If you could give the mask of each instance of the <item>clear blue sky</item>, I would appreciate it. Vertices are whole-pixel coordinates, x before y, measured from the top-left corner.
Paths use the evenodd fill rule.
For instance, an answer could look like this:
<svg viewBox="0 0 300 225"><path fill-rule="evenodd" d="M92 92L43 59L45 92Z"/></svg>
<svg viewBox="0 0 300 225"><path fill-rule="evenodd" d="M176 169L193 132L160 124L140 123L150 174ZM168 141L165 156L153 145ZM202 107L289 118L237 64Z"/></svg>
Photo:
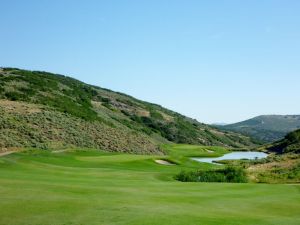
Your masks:
<svg viewBox="0 0 300 225"><path fill-rule="evenodd" d="M0 0L0 66L18 67L26 69L49 71L69 75L86 82L126 93L141 99L156 103L197 119L202 122L234 122L262 114L300 114L300 0L235 0L208 0L204 1L196 0L138 0L134 1L118 0L95 1L39 0Z"/></svg>

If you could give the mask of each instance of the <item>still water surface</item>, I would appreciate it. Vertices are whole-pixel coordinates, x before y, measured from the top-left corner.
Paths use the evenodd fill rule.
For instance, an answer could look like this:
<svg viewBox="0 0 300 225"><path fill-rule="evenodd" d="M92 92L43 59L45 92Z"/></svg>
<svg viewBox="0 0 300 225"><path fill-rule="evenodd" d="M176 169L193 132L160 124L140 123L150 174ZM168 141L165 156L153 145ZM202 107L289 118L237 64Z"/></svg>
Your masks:
<svg viewBox="0 0 300 225"><path fill-rule="evenodd" d="M227 160L231 160L246 159L250 159L248 160L255 159L259 159L266 158L268 155L266 153L260 152L233 152L224 155L220 157L204 158L191 158L194 160L201 162L203 162L217 164L212 161Z"/></svg>

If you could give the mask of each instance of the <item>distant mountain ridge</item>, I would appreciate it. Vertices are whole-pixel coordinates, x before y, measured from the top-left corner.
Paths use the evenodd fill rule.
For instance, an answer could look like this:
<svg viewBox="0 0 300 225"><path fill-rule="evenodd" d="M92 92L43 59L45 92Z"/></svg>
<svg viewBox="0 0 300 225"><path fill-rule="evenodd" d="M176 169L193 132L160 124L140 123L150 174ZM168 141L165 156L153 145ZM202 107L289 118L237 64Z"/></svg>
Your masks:
<svg viewBox="0 0 300 225"><path fill-rule="evenodd" d="M213 126L223 126L228 125L228 123L218 122L210 124Z"/></svg>
<svg viewBox="0 0 300 225"><path fill-rule="evenodd" d="M285 137L285 135L291 132L300 128L300 115L264 115L256 117L251 119L236 123L223 126L216 126L223 130L227 130L241 133L263 142L271 142L279 140Z"/></svg>
<svg viewBox="0 0 300 225"><path fill-rule="evenodd" d="M182 115L157 105L139 100L125 94L87 84L67 76L38 71L31 71L12 68L0 68L0 148L23 147L34 147L48 149L58 149L72 147L82 147L116 151L153 154L161 154L160 144L172 142L205 145L216 145L232 147L242 147L253 146L252 140L248 137L232 132L223 132L218 129Z"/></svg>

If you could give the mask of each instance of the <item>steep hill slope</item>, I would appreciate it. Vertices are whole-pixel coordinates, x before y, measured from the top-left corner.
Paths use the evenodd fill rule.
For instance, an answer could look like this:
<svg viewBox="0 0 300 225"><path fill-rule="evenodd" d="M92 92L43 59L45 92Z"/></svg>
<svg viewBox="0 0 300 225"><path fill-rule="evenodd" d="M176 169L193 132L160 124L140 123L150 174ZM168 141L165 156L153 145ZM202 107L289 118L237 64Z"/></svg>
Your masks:
<svg viewBox="0 0 300 225"><path fill-rule="evenodd" d="M278 153L300 153L300 129L286 135L285 138L279 141L274 143L267 147L267 150Z"/></svg>
<svg viewBox="0 0 300 225"><path fill-rule="evenodd" d="M231 132L222 132L217 129L191 119L157 105L141 101L127 95L83 83L70 77L45 72L29 71L12 68L1 68L0 73L0 112L2 116L0 120L0 148L30 146L55 149L65 147L78 147L99 148L107 150L146 153L160 153L158 145L169 142L208 145L218 145L236 147L253 146L250 138Z"/></svg>
<svg viewBox="0 0 300 225"><path fill-rule="evenodd" d="M218 126L220 129L233 131L241 133L252 137L263 142L271 142L276 141L281 139L288 133L300 128L300 115L262 115L264 116L259 116L248 120L233 124L222 126Z"/></svg>

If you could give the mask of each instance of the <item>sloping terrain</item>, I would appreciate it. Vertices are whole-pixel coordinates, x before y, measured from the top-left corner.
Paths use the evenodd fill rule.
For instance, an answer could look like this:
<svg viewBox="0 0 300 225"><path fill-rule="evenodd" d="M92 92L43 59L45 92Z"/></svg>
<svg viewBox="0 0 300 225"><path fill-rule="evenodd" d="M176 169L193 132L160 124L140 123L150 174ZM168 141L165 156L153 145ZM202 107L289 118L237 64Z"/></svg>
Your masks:
<svg viewBox="0 0 300 225"><path fill-rule="evenodd" d="M0 131L0 145L4 150L11 147L34 147L42 149L60 149L76 147L81 147L101 149L112 151L119 151L139 153L159 153L159 149L154 141L150 139L144 134L135 132L125 127L121 129L97 121L91 122L70 115L55 111L50 108L44 106L33 104L28 104L21 102L17 102L2 100L0 102Z"/></svg>
<svg viewBox="0 0 300 225"><path fill-rule="evenodd" d="M29 71L12 68L1 68L0 73L0 110L1 114L0 123L0 145L1 149L12 147L32 147L58 149L72 147L82 147L102 149L106 150L142 153L158 153L160 144L168 142L239 147L252 146L253 144L250 138L231 132L223 132L155 104L147 103L121 93L115 92L87 84L66 76L53 74L45 72Z"/></svg>
<svg viewBox="0 0 300 225"><path fill-rule="evenodd" d="M286 135L285 138L267 147L268 150L272 152L281 153L279 154L290 153L300 153L300 129Z"/></svg>
<svg viewBox="0 0 300 225"><path fill-rule="evenodd" d="M282 139L287 133L291 132L300 128L300 115L262 115L264 116L259 116L248 120L233 124L222 126L216 126L219 128L224 130L228 130L238 132L252 137L253 138L263 142L273 142Z"/></svg>
<svg viewBox="0 0 300 225"><path fill-rule="evenodd" d="M300 183L300 130L297 130L286 135L282 140L260 147L260 150L267 151L271 154L268 157L268 158L245 163L244 167L248 167L247 171L250 175L253 181L257 182L276 183Z"/></svg>

